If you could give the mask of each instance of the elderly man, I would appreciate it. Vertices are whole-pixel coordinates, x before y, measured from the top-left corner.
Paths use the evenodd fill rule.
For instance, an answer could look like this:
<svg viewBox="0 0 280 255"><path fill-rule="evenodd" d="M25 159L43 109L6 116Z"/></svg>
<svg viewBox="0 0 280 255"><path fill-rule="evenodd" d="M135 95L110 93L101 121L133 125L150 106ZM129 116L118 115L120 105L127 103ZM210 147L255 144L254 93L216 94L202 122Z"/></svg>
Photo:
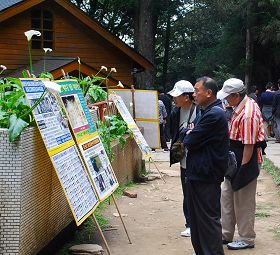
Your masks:
<svg viewBox="0 0 280 255"><path fill-rule="evenodd" d="M187 195L190 217L191 239L196 255L224 255L222 243L222 231L220 219L220 214L221 210L220 206L221 186L227 166L228 158L229 141L228 136L228 125L226 115L220 100L217 100L216 96L218 89L216 82L212 79L208 77L203 77L196 80L194 96L195 101L201 108L201 114L194 127L190 127L183 141L188 151L186 162L186 185L188 196Z"/></svg>
<svg viewBox="0 0 280 255"><path fill-rule="evenodd" d="M226 179L223 183L222 188L221 204L222 208L222 225L223 243L227 245L228 249L237 250L241 249L254 248L255 235L254 226L256 201L255 200L257 182L257 178L259 174L259 164L261 161L261 151L258 147L259 143L264 140L264 126L261 112L257 103L246 95L246 90L242 81L238 79L232 78L225 81L222 88L218 94L218 98L227 100L228 104L233 107L232 117L229 128L230 150L235 153L237 162L237 170L230 180ZM235 225L237 225L240 238L232 243L235 230Z"/></svg>
<svg viewBox="0 0 280 255"><path fill-rule="evenodd" d="M171 114L170 119L171 147L178 140L183 129L187 127L191 123L193 122L196 117L197 113L196 106L194 103L193 92L194 94L194 88L192 84L188 81L184 80L179 80L181 81L176 82L173 89L167 93L172 96L176 105ZM186 160L186 153L180 162L181 176L181 181L183 193L183 210L185 218L185 223L186 229L181 232L181 236L188 237L190 236L190 222L188 210L187 202L186 198L187 194L185 186L186 161ZM171 149L170 154L170 165L179 162L175 158Z"/></svg>

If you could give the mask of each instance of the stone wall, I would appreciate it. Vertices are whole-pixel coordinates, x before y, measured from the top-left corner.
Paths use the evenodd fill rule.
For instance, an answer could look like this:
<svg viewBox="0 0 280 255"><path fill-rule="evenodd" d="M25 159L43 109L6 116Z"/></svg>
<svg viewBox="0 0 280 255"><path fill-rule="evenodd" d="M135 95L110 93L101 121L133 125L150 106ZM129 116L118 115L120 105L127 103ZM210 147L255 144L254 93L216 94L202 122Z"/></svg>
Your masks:
<svg viewBox="0 0 280 255"><path fill-rule="evenodd" d="M74 219L65 197L38 130L34 128L30 128L23 132L19 141L15 143L9 143L8 138L7 130L0 128L0 255L34 255L48 243ZM113 168L120 183L125 183L137 177L141 169L141 152L133 139L129 138L124 150L121 150L119 145L115 144L113 148L116 154L116 159L113 163Z"/></svg>

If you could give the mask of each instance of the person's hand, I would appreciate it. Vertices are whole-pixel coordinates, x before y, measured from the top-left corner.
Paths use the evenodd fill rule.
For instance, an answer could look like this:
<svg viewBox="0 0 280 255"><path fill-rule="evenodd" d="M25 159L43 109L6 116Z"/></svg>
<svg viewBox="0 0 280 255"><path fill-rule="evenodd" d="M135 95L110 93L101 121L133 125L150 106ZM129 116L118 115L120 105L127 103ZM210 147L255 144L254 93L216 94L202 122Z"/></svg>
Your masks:
<svg viewBox="0 0 280 255"><path fill-rule="evenodd" d="M193 122L192 124L191 122L188 126L188 131L186 133L187 135L193 130L194 126Z"/></svg>

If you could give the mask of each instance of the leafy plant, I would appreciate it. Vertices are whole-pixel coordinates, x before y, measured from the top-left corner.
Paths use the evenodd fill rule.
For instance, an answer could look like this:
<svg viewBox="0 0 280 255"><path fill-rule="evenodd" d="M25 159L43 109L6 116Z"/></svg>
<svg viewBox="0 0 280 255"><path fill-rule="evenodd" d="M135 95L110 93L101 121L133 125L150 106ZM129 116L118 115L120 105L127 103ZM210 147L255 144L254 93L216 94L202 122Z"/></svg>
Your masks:
<svg viewBox="0 0 280 255"><path fill-rule="evenodd" d="M111 162L115 159L115 155L113 152L111 144L113 140L118 139L121 146L123 148L126 142L126 140L124 137L125 134L129 134L132 135L132 133L128 128L127 124L122 118L120 115L113 115L111 116L107 116L104 121L99 121L98 124L98 131L100 135L103 144L110 161Z"/></svg>
<svg viewBox="0 0 280 255"><path fill-rule="evenodd" d="M13 78L4 78L0 80L0 128L8 128L9 134L9 139L12 143L19 136L25 127L34 125L34 120L32 114L32 110L38 105L41 100L45 95L45 93L43 93L40 99L30 108L27 104L25 98L23 89L19 79Z"/></svg>
<svg viewBox="0 0 280 255"><path fill-rule="evenodd" d="M88 91L88 95L90 99L90 102L94 103L102 101L105 101L107 98L107 92L100 87L101 86L94 85L92 87L91 85Z"/></svg>
<svg viewBox="0 0 280 255"><path fill-rule="evenodd" d="M73 78L77 79L78 82L79 83L85 97L87 93L88 95L90 88L92 92L92 95L94 95L94 91L91 88L93 87L99 91L100 90L102 90L107 96L107 94L100 86L102 82L105 78L97 76L91 76L93 77L88 76L84 78L83 77L79 78L73 77ZM99 94L102 95L100 94L102 93L97 93L97 97L96 97L98 100ZM102 101L106 99L106 96L105 99L99 100L96 101ZM81 76L80 74L79 77Z"/></svg>

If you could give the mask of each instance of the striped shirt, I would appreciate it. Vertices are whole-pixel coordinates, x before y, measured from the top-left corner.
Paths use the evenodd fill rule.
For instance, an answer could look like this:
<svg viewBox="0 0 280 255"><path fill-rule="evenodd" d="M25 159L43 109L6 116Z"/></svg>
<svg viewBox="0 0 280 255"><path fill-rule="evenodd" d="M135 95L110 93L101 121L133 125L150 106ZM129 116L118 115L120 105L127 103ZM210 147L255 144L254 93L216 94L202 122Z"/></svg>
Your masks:
<svg viewBox="0 0 280 255"><path fill-rule="evenodd" d="M233 109L232 117L229 129L229 136L231 140L240 141L244 144L257 144L255 143L264 140L264 125L262 115L259 107L255 101L247 96L245 96L243 100L239 104L239 105ZM259 163L262 162L260 153L259 155Z"/></svg>

